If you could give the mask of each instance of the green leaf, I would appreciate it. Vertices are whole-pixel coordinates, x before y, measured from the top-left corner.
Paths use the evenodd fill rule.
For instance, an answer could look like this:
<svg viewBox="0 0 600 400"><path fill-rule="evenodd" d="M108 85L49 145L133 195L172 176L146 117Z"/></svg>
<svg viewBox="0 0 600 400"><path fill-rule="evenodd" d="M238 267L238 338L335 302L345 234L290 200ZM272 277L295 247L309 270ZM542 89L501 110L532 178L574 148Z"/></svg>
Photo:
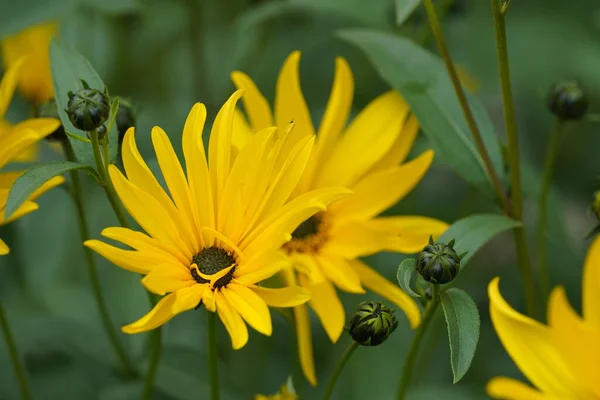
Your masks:
<svg viewBox="0 0 600 400"><path fill-rule="evenodd" d="M395 0L396 16L396 22L397 26L401 26L412 14L415 10L420 4L422 0Z"/></svg>
<svg viewBox="0 0 600 400"><path fill-rule="evenodd" d="M93 89L104 90L105 84L86 58L68 46L61 39L53 38L50 47L50 57L54 92L60 119L66 131L77 136L82 140L76 139L69 135L68 136L78 161L82 164L88 165L95 169L95 163L91 144L85 142L87 138L87 133L74 127L70 121L66 111L69 91L74 93L83 88L82 79ZM114 125L109 132L109 155L111 164L116 160L118 144L118 132Z"/></svg>
<svg viewBox="0 0 600 400"><path fill-rule="evenodd" d="M18 0L20 1L8 2L3 3L0 15L0 38L17 33L27 28L50 21L56 21L60 20L75 9L79 0Z"/></svg>
<svg viewBox="0 0 600 400"><path fill-rule="evenodd" d="M89 166L67 161L56 161L54 162L37 164L27 170L21 175L17 179L11 188L8 197L5 210L5 214L7 218L15 212L29 197L32 193L53 177L57 176L69 171L81 169L85 169L97 179L96 172Z"/></svg>
<svg viewBox="0 0 600 400"><path fill-rule="evenodd" d="M517 227L521 225L518 221L501 215L491 214L480 214L469 216L458 221L451 225L437 241L447 243L454 238L455 241L454 248L457 254L461 255L465 252L468 252L461 261L461 271L475 253L480 248L498 234Z"/></svg>
<svg viewBox="0 0 600 400"><path fill-rule="evenodd" d="M441 59L408 39L394 34L364 29L355 29L341 31L338 36L362 49L383 79L402 94L411 107L437 156L450 166L462 177L471 184L491 197L495 197L492 184L486 173L484 163L477 150L448 75ZM494 167L502 180L504 173L500 147L497 140L491 120L483 107L475 97L467 95L478 126Z"/></svg>
<svg viewBox="0 0 600 400"><path fill-rule="evenodd" d="M397 272L397 279L398 283L402 290L412 297L419 298L417 297L422 297L411 289L410 285L412 276L416 271L416 260L412 258L408 258L403 260L399 266Z"/></svg>
<svg viewBox="0 0 600 400"><path fill-rule="evenodd" d="M478 310L476 304L466 292L460 289L452 288L440 293L441 301L447 325L451 357L451 366L453 374L453 383L460 381L469 369L476 350L480 332L480 319Z"/></svg>
<svg viewBox="0 0 600 400"><path fill-rule="evenodd" d="M119 98L115 97L111 103L110 111L108 120L106 122L107 131L109 131L109 132L113 129L116 119L119 107Z"/></svg>

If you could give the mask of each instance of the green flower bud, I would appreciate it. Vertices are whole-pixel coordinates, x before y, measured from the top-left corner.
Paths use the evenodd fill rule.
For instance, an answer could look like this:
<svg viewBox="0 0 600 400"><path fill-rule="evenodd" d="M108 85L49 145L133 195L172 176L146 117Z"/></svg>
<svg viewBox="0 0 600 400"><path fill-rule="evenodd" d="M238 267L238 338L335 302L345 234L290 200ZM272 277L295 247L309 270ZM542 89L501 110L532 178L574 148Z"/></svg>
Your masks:
<svg viewBox="0 0 600 400"><path fill-rule="evenodd" d="M92 131L100 127L108 118L110 111L109 99L107 93L96 89L90 89L86 83L82 81L84 88L79 90L74 94L71 92L68 93L69 98L66 111L72 124L78 129L85 131Z"/></svg>
<svg viewBox="0 0 600 400"><path fill-rule="evenodd" d="M445 284L451 281L458 275L460 268L460 262L464 254L459 257L453 248L454 240L450 241L447 245L442 243L435 244L430 236L430 242L418 256L416 264L416 268L420 275L427 281L436 284Z"/></svg>
<svg viewBox="0 0 600 400"><path fill-rule="evenodd" d="M58 109L55 101L53 99L49 101L38 106L38 107L35 113L37 118L54 118L59 119ZM56 130L46 137L49 141L62 141L67 139L64 128L61 124Z"/></svg>
<svg viewBox="0 0 600 400"><path fill-rule="evenodd" d="M126 99L120 98L119 101L119 106L116 118L116 122L118 130L118 141L120 145L127 130L131 127L135 127L136 123L136 118L132 107L130 102Z"/></svg>
<svg viewBox="0 0 600 400"><path fill-rule="evenodd" d="M559 118L563 120L576 120L581 118L586 114L589 105L587 95L581 85L576 81L566 81L553 85L548 96L547 103L551 112Z"/></svg>
<svg viewBox="0 0 600 400"><path fill-rule="evenodd" d="M389 308L381 302L361 302L351 319L348 328L350 334L355 341L364 346L376 346L384 342L388 337L397 327L398 323L394 315L395 310Z"/></svg>

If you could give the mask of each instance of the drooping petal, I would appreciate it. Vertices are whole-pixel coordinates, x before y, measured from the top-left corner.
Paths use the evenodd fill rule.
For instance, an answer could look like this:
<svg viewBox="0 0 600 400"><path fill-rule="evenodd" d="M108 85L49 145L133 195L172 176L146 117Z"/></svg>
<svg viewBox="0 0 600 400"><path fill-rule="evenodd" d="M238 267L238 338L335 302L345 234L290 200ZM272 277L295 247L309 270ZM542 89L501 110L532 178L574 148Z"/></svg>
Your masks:
<svg viewBox="0 0 600 400"><path fill-rule="evenodd" d="M3 119L9 106L18 82L18 76L25 60L24 58L19 58L21 59L15 61L13 65L6 70L0 82L0 120Z"/></svg>
<svg viewBox="0 0 600 400"><path fill-rule="evenodd" d="M347 260L343 257L338 257L322 255L317 257L316 257L321 269L330 281L334 283L336 287L347 292L361 294L366 292L362 287L359 275L354 270L349 264Z"/></svg>
<svg viewBox="0 0 600 400"><path fill-rule="evenodd" d="M156 258L157 262L163 264L180 263L184 266L189 266L189 260L185 258L181 258L181 255L170 246L143 233L126 228L120 227L110 227L105 229L100 233L105 237L120 242L136 250L152 253L152 256Z"/></svg>
<svg viewBox="0 0 600 400"><path fill-rule="evenodd" d="M10 218L5 218L5 209L0 210L0 225L7 224L28 214L36 210L40 207L36 203L29 201L25 201L13 214L8 217Z"/></svg>
<svg viewBox="0 0 600 400"><path fill-rule="evenodd" d="M0 255L4 255L9 254L10 250L6 243L1 239L0 240Z"/></svg>
<svg viewBox="0 0 600 400"><path fill-rule="evenodd" d="M222 293L218 291L213 292L216 299L216 309L220 318L229 334L232 342L232 347L236 350L241 348L248 342L248 330L242 318L237 310L230 304Z"/></svg>
<svg viewBox="0 0 600 400"><path fill-rule="evenodd" d="M600 234L591 243L587 253L584 265L582 285L583 285L583 314L586 321L600 327Z"/></svg>
<svg viewBox="0 0 600 400"><path fill-rule="evenodd" d="M417 327L421 321L421 314L416 302L396 285L391 282L374 270L359 260L351 260L349 262L358 274L364 287L387 299L399 307L405 314L412 329Z"/></svg>
<svg viewBox="0 0 600 400"><path fill-rule="evenodd" d="M558 398L549 396L519 381L512 378L502 377L496 377L490 380L486 386L486 391L488 395L496 399L509 400L559 400Z"/></svg>
<svg viewBox="0 0 600 400"><path fill-rule="evenodd" d="M156 294L161 295L181 289L196 285L196 282L188 269L180 265L157 265L142 279L142 283L148 290Z"/></svg>
<svg viewBox="0 0 600 400"><path fill-rule="evenodd" d="M263 299L266 304L273 307L294 307L306 303L311 297L310 291L300 286L288 286L281 288L269 288L258 286L251 286L250 289L252 290Z"/></svg>
<svg viewBox="0 0 600 400"><path fill-rule="evenodd" d="M144 274L149 273L156 265L156 260L146 253L133 250L123 250L97 240L88 240L84 242L85 246L91 249L107 259L114 264L129 271Z"/></svg>
<svg viewBox="0 0 600 400"><path fill-rule="evenodd" d="M493 324L503 346L524 375L538 388L543 392L552 394L560 398L582 398L575 379L552 342L552 334L550 329L542 324L515 311L502 297L499 291L499 278L496 278L489 283L488 291L490 302L490 313Z"/></svg>
<svg viewBox="0 0 600 400"><path fill-rule="evenodd" d="M134 334L148 331L163 325L176 315L173 312L173 306L176 299L176 293L171 293L160 300L150 312L136 322L123 326L122 331L129 334Z"/></svg>
<svg viewBox="0 0 600 400"><path fill-rule="evenodd" d="M206 284L197 284L192 286L180 289L175 292L176 299L173 305L173 313L178 314L196 307L199 305L205 291L210 290Z"/></svg>
<svg viewBox="0 0 600 400"><path fill-rule="evenodd" d="M269 310L264 300L254 292L244 285L238 284L232 282L220 291L227 300L231 306L237 310L245 321L253 328L264 335L269 336L272 334L272 324Z"/></svg>
<svg viewBox="0 0 600 400"><path fill-rule="evenodd" d="M345 311L341 302L332 284L326 280L321 283L313 285L308 282L304 279L300 279L301 285L308 288L312 294L308 304L315 312L332 343L336 343L343 331L345 320Z"/></svg>
<svg viewBox="0 0 600 400"><path fill-rule="evenodd" d="M268 102L249 76L241 72L236 71L231 74L231 78L236 88L246 90L242 100L246 114L253 130L258 131L270 127L274 125L270 106Z"/></svg>

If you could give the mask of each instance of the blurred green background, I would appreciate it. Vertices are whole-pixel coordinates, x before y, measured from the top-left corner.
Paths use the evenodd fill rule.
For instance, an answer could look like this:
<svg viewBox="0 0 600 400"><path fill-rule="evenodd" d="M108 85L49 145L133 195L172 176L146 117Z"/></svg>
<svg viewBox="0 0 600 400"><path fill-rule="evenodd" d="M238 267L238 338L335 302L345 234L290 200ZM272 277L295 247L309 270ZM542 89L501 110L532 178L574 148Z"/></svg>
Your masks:
<svg viewBox="0 0 600 400"><path fill-rule="evenodd" d="M130 97L138 114L137 138L142 154L155 164L149 133L154 124L165 128L178 148L184 120L194 101L203 101L212 115L233 90L228 73L237 69L249 74L269 99L273 98L277 74L285 57L293 50L302 50L301 69L302 87L316 124L327 101L336 55L348 59L356 80L354 112L387 89L366 58L357 50L334 36L339 28L369 27L423 39L426 21L420 8L402 29L394 26L395 12L392 0L0 0L0 38L49 19L60 21L60 36L90 60L114 94ZM94 305L71 200L62 189L51 191L40 200L40 210L0 230L13 252L0 260L0 298L7 310L30 376L35 399L138 399L141 382L125 382L113 371L116 362ZM513 0L508 19L509 45L522 153L524 184L527 195L526 219L530 232L535 224L537 183L553 118L545 108L545 92L551 83L566 78L578 78L588 90L594 112L600 96L600 7L595 0L580 0L576 2ZM455 284L469 292L479 305L482 319L482 335L471 371L453 387L445 322L438 312L421 352L410 398L416 399L485 399L484 384L495 375L521 376L501 347L490 323L486 291L491 278L500 274L502 293L515 308L522 310L521 288L517 277L512 237L504 233L481 250ZM581 269L587 243L584 238L595 223L588 211L592 193L599 187L598 149L600 145L599 125L588 122L571 123L557 163L549 220L549 257L553 283L566 286L571 302L579 308ZM318 398L331 371L350 340L346 334L333 346L315 320L313 328L319 388L309 387L298 367L293 328L282 315L273 313L274 333L270 339L253 331L247 347L233 352L224 328L219 329L220 377L225 399L250 399L256 393L274 393L290 374L304 399ZM442 21L455 61L479 83L477 94L502 133L503 127L490 6L488 1L458 0ZM203 399L208 393L203 309L178 316L165 326L164 354L159 371L154 399ZM358 349L342 374L332 398L339 399L393 399L412 332L400 312L400 327L382 347ZM432 215L450 222L476 212L494 212L494 206L438 160L417 189L389 213ZM97 256L104 290L116 325L134 321L150 308L137 275L119 269ZM95 238L103 227L118 224L101 190L86 179L86 205ZM4 345L0 345L0 399L18 399L18 390ZM392 280L402 256L380 253L367 261ZM141 366L146 362L146 335L122 336L130 353ZM27 103L16 96L7 118L17 121L27 116ZM348 314L362 301L377 296L342 295ZM61 155L46 147L43 160L59 159ZM422 136L414 149L416 155L428 145ZM201 57L192 58L192 44L201 45ZM431 39L424 45L436 52Z"/></svg>

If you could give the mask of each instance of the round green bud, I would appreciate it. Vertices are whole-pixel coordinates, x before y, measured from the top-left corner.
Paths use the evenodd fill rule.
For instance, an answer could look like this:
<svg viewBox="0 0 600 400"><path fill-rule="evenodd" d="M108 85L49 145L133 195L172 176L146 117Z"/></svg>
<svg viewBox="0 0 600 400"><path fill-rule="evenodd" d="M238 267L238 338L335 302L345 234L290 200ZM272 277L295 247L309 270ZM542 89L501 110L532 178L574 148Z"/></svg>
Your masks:
<svg viewBox="0 0 600 400"><path fill-rule="evenodd" d="M453 240L447 244L440 243L434 244L430 237L430 242L418 256L416 264L416 268L420 275L427 281L436 284L445 284L451 281L458 275L460 268L460 262L462 257L457 254L453 247L455 241Z"/></svg>
<svg viewBox="0 0 600 400"><path fill-rule="evenodd" d="M55 100L52 99L45 103L39 105L35 113L37 118L54 118L59 119L58 109ZM47 140L52 141L62 141L67 139L64 128L61 124L56 130L46 137Z"/></svg>
<svg viewBox="0 0 600 400"><path fill-rule="evenodd" d="M136 123L136 117L130 102L125 99L121 98L119 100L119 106L116 118L116 122L118 130L118 141L120 145L127 130L131 127L135 127Z"/></svg>
<svg viewBox="0 0 600 400"><path fill-rule="evenodd" d="M72 124L78 129L89 132L99 128L107 119L110 112L110 108L108 95L104 92L96 89L91 89L84 84L84 89L80 89L75 93L69 92L69 98L66 111Z"/></svg>
<svg viewBox="0 0 600 400"><path fill-rule="evenodd" d="M388 307L380 302L361 302L350 320L348 329L351 336L355 341L364 346L376 346L384 342L388 337L397 327L398 323L394 315L395 310Z"/></svg>
<svg viewBox="0 0 600 400"><path fill-rule="evenodd" d="M576 81L565 81L553 85L550 90L547 101L548 106L550 110L554 115L563 120L577 120L582 118L587 112L589 105L587 95L581 85Z"/></svg>

